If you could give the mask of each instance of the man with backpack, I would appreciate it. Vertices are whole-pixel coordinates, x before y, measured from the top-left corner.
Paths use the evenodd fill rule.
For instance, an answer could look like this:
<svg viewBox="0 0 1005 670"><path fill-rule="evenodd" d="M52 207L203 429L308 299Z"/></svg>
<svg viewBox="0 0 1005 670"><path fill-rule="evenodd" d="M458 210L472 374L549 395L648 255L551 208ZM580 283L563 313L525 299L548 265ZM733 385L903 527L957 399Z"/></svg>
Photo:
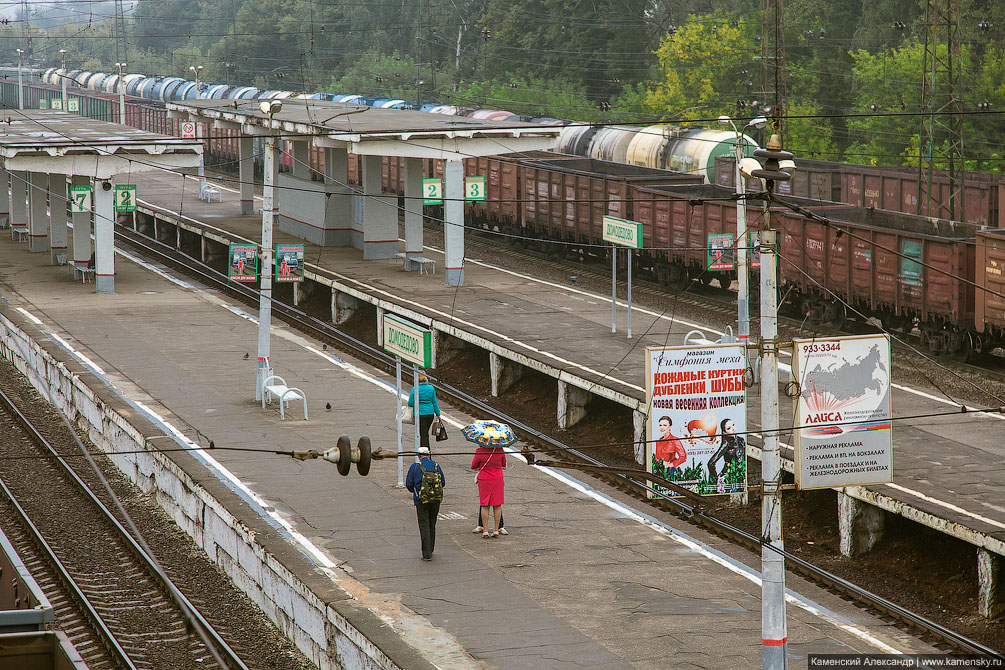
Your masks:
<svg viewBox="0 0 1005 670"><path fill-rule="evenodd" d="M413 500L416 510L421 542L422 560L431 561L435 543L435 529L437 517L443 497L443 489L445 485L445 479L441 468L430 456L429 447L419 447L418 452L420 460L410 466L406 479L405 486L413 495Z"/></svg>

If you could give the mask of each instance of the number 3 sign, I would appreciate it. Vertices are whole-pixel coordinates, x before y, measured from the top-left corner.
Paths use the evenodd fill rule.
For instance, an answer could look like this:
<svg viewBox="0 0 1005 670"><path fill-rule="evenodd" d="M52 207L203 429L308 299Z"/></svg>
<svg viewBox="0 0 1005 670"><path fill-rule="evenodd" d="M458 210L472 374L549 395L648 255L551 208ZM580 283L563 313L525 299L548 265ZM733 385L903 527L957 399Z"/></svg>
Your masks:
<svg viewBox="0 0 1005 670"><path fill-rule="evenodd" d="M465 177L465 200L470 201L482 201L486 200L485 183L485 176Z"/></svg>

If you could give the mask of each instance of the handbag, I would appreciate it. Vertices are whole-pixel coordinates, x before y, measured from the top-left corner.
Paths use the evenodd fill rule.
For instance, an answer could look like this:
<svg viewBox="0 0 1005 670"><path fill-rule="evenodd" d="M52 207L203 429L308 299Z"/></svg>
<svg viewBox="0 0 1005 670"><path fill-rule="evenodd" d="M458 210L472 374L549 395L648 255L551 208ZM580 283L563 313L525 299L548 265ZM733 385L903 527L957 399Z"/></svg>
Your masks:
<svg viewBox="0 0 1005 670"><path fill-rule="evenodd" d="M435 441L440 442L444 441L448 439L448 435L443 422L438 418L435 433Z"/></svg>
<svg viewBox="0 0 1005 670"><path fill-rule="evenodd" d="M414 408L410 406L406 405L402 405L401 409L402 423L407 424L414 424Z"/></svg>

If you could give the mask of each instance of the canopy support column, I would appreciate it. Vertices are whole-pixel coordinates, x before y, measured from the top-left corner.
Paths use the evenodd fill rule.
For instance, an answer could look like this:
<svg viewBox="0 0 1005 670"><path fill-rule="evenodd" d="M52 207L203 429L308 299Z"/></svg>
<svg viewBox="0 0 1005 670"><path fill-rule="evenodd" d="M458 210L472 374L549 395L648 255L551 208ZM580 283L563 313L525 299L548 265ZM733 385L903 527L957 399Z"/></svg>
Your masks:
<svg viewBox="0 0 1005 670"><path fill-rule="evenodd" d="M28 236L29 251L34 253L45 252L48 248L48 218L47 205L49 181L48 174L41 172L29 172L29 188L28 199L30 206L30 212Z"/></svg>
<svg viewBox="0 0 1005 670"><path fill-rule="evenodd" d="M114 278L115 274L114 263L114 194L112 182L108 180L96 180L94 187L94 221L95 277L96 289L98 293L114 293Z"/></svg>
<svg viewBox="0 0 1005 670"><path fill-rule="evenodd" d="M462 160L451 159L444 162L444 235L445 257L445 280L447 285L462 285L464 281L464 168Z"/></svg>
<svg viewBox="0 0 1005 670"><path fill-rule="evenodd" d="M67 182L65 174L54 173L49 175L49 246L52 265L66 265L67 257Z"/></svg>
<svg viewBox="0 0 1005 670"><path fill-rule="evenodd" d="M423 252L423 220L422 183L424 163L423 159L417 158L404 158L404 196L405 250L406 257L405 270L419 269L419 265L408 262L408 258L421 256Z"/></svg>
<svg viewBox="0 0 1005 670"><path fill-rule="evenodd" d="M253 153L254 137L240 137L239 142L239 174L241 215L250 215L254 213L254 160Z"/></svg>

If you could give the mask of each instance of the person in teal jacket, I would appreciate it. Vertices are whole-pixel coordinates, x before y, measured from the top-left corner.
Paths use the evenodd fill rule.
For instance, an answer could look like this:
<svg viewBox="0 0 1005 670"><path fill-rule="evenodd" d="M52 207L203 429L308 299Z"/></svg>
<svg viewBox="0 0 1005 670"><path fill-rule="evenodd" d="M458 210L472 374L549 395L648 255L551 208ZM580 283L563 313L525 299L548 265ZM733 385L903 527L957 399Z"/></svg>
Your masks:
<svg viewBox="0 0 1005 670"><path fill-rule="evenodd" d="M418 375L419 384L410 393L407 403L408 407L415 407L415 397L417 388L419 401L417 415L419 422L420 446L429 448L429 429L434 420L440 417L440 413L435 390L428 380L427 375L422 374Z"/></svg>

